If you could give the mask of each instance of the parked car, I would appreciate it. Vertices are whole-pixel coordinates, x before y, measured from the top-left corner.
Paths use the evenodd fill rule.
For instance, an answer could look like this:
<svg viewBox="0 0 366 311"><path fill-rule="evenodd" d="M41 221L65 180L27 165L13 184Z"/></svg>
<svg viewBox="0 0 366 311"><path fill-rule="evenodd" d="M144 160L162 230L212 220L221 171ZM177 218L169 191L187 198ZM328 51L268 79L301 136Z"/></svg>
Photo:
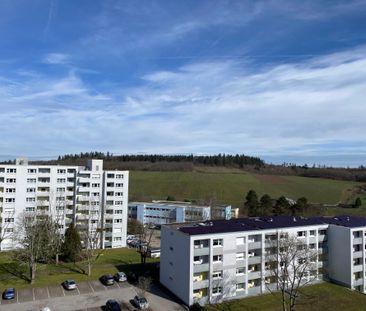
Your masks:
<svg viewBox="0 0 366 311"><path fill-rule="evenodd" d="M120 282L122 282L127 281L127 277L125 273L123 272L117 272L114 276L115 281Z"/></svg>
<svg viewBox="0 0 366 311"><path fill-rule="evenodd" d="M136 307L138 307L140 309L145 309L149 308L149 304L147 300L145 300L147 299L141 296L138 296L136 295L133 300Z"/></svg>
<svg viewBox="0 0 366 311"><path fill-rule="evenodd" d="M16 298L15 297L15 289L13 288L6 288L3 293L3 299L4 299L8 300Z"/></svg>
<svg viewBox="0 0 366 311"><path fill-rule="evenodd" d="M70 279L71 280L67 280L62 283L63 287L68 290L75 290L77 285L76 286L76 282L74 280Z"/></svg>
<svg viewBox="0 0 366 311"><path fill-rule="evenodd" d="M119 304L116 300L112 299L109 299L106 303L106 310L109 311L121 311L121 308Z"/></svg>
<svg viewBox="0 0 366 311"><path fill-rule="evenodd" d="M110 286L108 285L113 285L114 283L114 279L112 275L110 274L105 274L107 275L103 275L100 280L101 280L101 282L105 285Z"/></svg>
<svg viewBox="0 0 366 311"><path fill-rule="evenodd" d="M52 310L48 307L45 307L40 310L42 311L50 311Z"/></svg>

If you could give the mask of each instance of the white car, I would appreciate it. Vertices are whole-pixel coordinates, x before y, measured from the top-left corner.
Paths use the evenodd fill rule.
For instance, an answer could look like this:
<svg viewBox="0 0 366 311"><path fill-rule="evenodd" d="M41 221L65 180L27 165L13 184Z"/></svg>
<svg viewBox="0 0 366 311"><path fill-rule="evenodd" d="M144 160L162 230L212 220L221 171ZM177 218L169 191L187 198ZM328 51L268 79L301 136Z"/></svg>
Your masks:
<svg viewBox="0 0 366 311"><path fill-rule="evenodd" d="M50 311L52 310L48 307L44 307L44 308L40 310L42 311Z"/></svg>
<svg viewBox="0 0 366 311"><path fill-rule="evenodd" d="M73 280L67 280L63 282L63 285L65 289L70 290L75 290L76 288L76 282Z"/></svg>
<svg viewBox="0 0 366 311"><path fill-rule="evenodd" d="M135 296L133 301L134 301L135 306L139 308L140 309L145 309L149 308L149 304L147 300L145 300L147 299L141 296Z"/></svg>
<svg viewBox="0 0 366 311"><path fill-rule="evenodd" d="M114 275L114 279L118 282L122 282L127 281L127 277L125 273L123 272L118 272Z"/></svg>

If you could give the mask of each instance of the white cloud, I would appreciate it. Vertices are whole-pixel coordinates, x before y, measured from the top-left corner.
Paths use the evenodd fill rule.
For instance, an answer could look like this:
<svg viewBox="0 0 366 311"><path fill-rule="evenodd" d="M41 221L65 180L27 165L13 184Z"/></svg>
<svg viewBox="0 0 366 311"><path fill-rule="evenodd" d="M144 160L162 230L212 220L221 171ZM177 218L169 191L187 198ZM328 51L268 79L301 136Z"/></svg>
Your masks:
<svg viewBox="0 0 366 311"><path fill-rule="evenodd" d="M366 96L366 57L362 57L365 47L311 59L301 63L291 63L265 68L254 72L249 64L231 60L218 62L190 63L176 70L152 72L142 76L142 86L128 89L114 88L102 93L88 87L79 76L72 73L56 80L34 75L22 75L20 79L0 79L1 108L0 123L1 139L0 148L12 154L49 155L87 150L107 150L118 153L129 152L189 153L240 152L257 155L267 155L292 154L296 155L337 154L341 156L348 154L366 155L366 145L364 140L366 107L363 100Z"/></svg>
<svg viewBox="0 0 366 311"><path fill-rule="evenodd" d="M43 62L49 64L65 64L69 63L69 59L70 59L69 55L61 53L51 53L49 54L48 54L44 57Z"/></svg>

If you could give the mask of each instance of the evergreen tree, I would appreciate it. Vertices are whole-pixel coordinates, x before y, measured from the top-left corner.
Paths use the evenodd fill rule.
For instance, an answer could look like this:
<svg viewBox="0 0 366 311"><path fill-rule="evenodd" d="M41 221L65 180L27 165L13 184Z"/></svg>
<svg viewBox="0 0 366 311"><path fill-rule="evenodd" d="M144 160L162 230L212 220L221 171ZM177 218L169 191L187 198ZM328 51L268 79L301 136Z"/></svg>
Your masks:
<svg viewBox="0 0 366 311"><path fill-rule="evenodd" d="M294 205L290 206L290 208L292 216L302 216L307 211L308 207L308 203L306 198L304 197L300 197Z"/></svg>
<svg viewBox="0 0 366 311"><path fill-rule="evenodd" d="M244 205L247 211L248 215L249 216L257 216L258 210L258 198L256 193L254 190L250 190L247 194L245 203Z"/></svg>
<svg viewBox="0 0 366 311"><path fill-rule="evenodd" d="M272 198L267 194L265 194L261 197L260 202L260 216L268 216L272 214L272 209L273 205L272 202Z"/></svg>
<svg viewBox="0 0 366 311"><path fill-rule="evenodd" d="M65 259L65 260L74 262L77 261L80 255L82 248L81 241L79 233L75 227L74 223L72 222L69 226L65 232L65 237L64 242L62 246L62 252Z"/></svg>
<svg viewBox="0 0 366 311"><path fill-rule="evenodd" d="M360 198L361 197L357 197L355 201L354 206L355 208L359 208L362 204L362 202Z"/></svg>
<svg viewBox="0 0 366 311"><path fill-rule="evenodd" d="M274 207L273 210L274 215L285 215L289 213L289 209L290 205L287 199L283 196L282 196L278 198Z"/></svg>

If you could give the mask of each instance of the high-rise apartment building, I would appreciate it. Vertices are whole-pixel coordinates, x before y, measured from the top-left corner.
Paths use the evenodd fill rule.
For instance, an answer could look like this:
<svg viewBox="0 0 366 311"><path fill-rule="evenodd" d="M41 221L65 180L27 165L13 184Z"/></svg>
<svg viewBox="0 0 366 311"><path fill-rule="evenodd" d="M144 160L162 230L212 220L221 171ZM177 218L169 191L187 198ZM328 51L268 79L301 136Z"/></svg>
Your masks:
<svg viewBox="0 0 366 311"><path fill-rule="evenodd" d="M103 170L103 160L88 160L85 167L77 166L53 165L30 165L26 159L17 159L15 164L0 165L0 197L1 219L1 250L13 249L16 245L13 238L17 223L25 215L32 215L36 217L50 216L58 222L60 230L63 234L69 223L74 222L80 230L85 230L92 234L98 232L98 248L116 248L126 246L128 191L129 171L109 171Z"/></svg>
<svg viewBox="0 0 366 311"><path fill-rule="evenodd" d="M366 294L366 218L350 216L334 217L316 217L310 218L283 216L264 217L209 221L198 223L187 223L162 225L161 243L160 282L184 302L188 305L197 302L201 304L214 303L266 293L272 288L276 289L275 271L279 271L280 259L272 266L273 258L280 258L281 240L285 237L292 237L313 254L307 271L304 271L304 281L315 282L326 279ZM301 261L305 258L296 258Z"/></svg>

